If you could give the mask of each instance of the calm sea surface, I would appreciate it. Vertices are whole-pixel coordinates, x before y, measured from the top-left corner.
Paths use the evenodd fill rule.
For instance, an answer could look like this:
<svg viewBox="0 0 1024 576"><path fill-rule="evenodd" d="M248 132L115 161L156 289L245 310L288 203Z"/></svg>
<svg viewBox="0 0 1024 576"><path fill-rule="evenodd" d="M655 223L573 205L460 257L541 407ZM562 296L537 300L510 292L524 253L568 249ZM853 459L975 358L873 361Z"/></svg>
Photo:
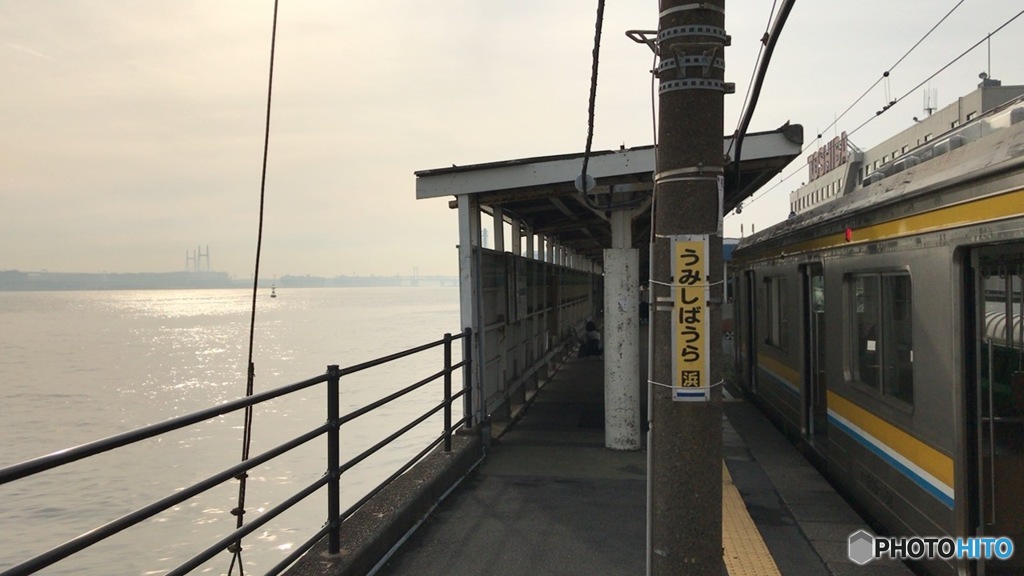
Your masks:
<svg viewBox="0 0 1024 576"><path fill-rule="evenodd" d="M0 293L0 467L216 405L244 395L251 296L250 290L43 292ZM243 417L241 412L0 487L0 571L233 465L240 461ZM328 364L352 365L438 339L459 329L457 288L406 288L280 289L275 300L261 293L257 306L254 361L257 393L324 373ZM203 550L234 529L239 483L231 481L41 572L45 574L161 574ZM245 499L248 521L324 475L326 444L322 438L250 472ZM245 573L263 573L322 526L327 516L324 489L244 540ZM323 386L262 405L255 409L251 455L255 456L326 421ZM441 348L342 379L342 414L437 372L442 366ZM360 452L441 401L441 381L379 413L360 418L342 428L343 460ZM437 416L400 439L395 447L362 463L342 478L342 503L345 508L441 433L442 422ZM226 552L194 573L227 575L231 557Z"/></svg>

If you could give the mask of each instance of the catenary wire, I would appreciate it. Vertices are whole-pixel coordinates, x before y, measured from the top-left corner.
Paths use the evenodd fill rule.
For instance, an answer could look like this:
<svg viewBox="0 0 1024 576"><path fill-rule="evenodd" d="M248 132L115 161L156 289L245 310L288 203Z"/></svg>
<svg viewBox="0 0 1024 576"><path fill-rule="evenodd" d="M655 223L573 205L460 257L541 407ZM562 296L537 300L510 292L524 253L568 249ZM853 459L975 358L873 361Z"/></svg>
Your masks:
<svg viewBox="0 0 1024 576"><path fill-rule="evenodd" d="M905 53L892 65L885 70L861 95L827 126L819 133L825 133L843 119L847 114L893 72L907 57L951 15L966 0L961 0L955 5ZM802 151L803 152L810 148L812 144L808 144Z"/></svg>
<svg viewBox="0 0 1024 576"><path fill-rule="evenodd" d="M733 163L735 176L738 188L741 180L741 172L740 168L742 153L743 141L756 108L768 69L776 46L796 0L784 0L783 4L771 25L772 31L766 37L767 41L764 46L764 51L756 66L756 78L752 85L749 104L745 108L742 113L739 126L734 137L736 153Z"/></svg>
<svg viewBox="0 0 1024 576"><path fill-rule="evenodd" d="M834 118L833 122L824 128L821 133L826 132L833 127L841 120L883 81L900 64L965 1L961 0L955 5L905 53L879 77L838 116ZM754 197L747 203L748 207L767 193L784 183L801 171L805 164L783 178L775 185ZM801 149L801 155L815 144L809 143ZM811 142L817 142L817 138Z"/></svg>
<svg viewBox="0 0 1024 576"><path fill-rule="evenodd" d="M748 103L756 76L758 67L757 64L761 59L763 53L768 40L769 31L778 1L774 0L763 35L759 43L759 49L751 75L747 85L747 89L745 94L743 103L740 109L741 111L745 109ZM737 124L733 134L738 134L742 120L742 111L740 115L737 119ZM729 147L726 151L726 155L730 155L735 144L735 137L730 142Z"/></svg>
<svg viewBox="0 0 1024 576"><path fill-rule="evenodd" d="M1024 9L994 31L990 33L980 40L921 82L901 96L892 102L897 103L903 100L923 86L985 42L993 35L999 32L1018 18L1024 14ZM864 122L848 134L852 135L882 114L886 110L882 110Z"/></svg>
<svg viewBox="0 0 1024 576"><path fill-rule="evenodd" d="M1024 14L1023 10L1006 21L995 30L989 33L983 38L929 76L903 95L894 101L895 104L901 101L933 79L993 36L1001 31ZM746 203L748 207L802 171L806 166L806 162L773 185L759 194ZM864 94L829 126L823 132L830 128L844 116L872 89L883 79L879 78ZM882 114L889 107L874 114L847 135L851 135L863 128ZM801 153L810 148L810 144L803 148ZM897 63L901 62L906 56L905 55ZM957 4L953 9L954 10L961 4Z"/></svg>

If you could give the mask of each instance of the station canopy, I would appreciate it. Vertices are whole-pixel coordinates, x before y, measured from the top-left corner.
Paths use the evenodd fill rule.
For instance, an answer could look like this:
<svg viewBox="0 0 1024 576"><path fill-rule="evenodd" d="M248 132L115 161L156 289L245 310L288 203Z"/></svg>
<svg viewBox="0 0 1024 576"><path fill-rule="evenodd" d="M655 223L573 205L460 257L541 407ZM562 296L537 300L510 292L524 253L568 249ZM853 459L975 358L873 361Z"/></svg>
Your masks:
<svg viewBox="0 0 1024 576"><path fill-rule="evenodd" d="M591 152L587 172L596 182L586 199L577 189L575 183L582 170L583 153L538 157L416 171L416 199L474 195L484 213L491 213L498 207L506 218L517 218L535 234L546 236L599 264L603 262L603 249L612 247L612 233L606 206L627 206L633 213L632 244L645 255L649 243L651 223L650 213L655 165L654 146ZM748 134L743 138L738 179L731 162L726 170L723 214L728 213L782 171L792 160L800 155L803 138L802 125L788 124L776 130ZM723 154L734 153L733 138L729 136L723 141ZM456 208L457 199L449 204Z"/></svg>

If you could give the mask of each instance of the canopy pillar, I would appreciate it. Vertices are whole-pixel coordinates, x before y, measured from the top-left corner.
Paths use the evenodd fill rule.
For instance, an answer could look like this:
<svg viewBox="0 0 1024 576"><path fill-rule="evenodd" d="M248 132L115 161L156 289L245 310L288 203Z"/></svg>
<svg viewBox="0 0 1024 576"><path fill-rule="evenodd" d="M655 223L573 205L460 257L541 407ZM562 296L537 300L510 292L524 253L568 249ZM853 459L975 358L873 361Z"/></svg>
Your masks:
<svg viewBox="0 0 1024 576"><path fill-rule="evenodd" d="M632 248L632 211L619 210L610 213L612 248L604 250L604 328L605 444L607 448L617 450L639 450L641 445L639 366L639 314L638 310L639 264L639 250Z"/></svg>

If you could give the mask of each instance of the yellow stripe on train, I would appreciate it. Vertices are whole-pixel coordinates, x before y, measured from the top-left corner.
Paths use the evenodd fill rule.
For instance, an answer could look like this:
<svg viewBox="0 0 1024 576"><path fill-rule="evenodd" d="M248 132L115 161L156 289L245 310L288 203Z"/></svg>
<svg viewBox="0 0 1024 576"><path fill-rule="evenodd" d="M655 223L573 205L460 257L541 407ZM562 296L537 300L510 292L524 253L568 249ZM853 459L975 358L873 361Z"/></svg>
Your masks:
<svg viewBox="0 0 1024 576"><path fill-rule="evenodd" d="M954 464L952 458L908 434L834 392L828 391L828 409L850 422L939 481L951 489L954 487Z"/></svg>
<svg viewBox="0 0 1024 576"><path fill-rule="evenodd" d="M834 392L828 390L828 410L871 437L864 440L883 444L877 448L884 448L897 455L942 484L936 488L952 497L952 490L954 486L954 468L953 459ZM758 367L767 372L792 392L799 395L801 378L800 373L775 359L758 353Z"/></svg>
<svg viewBox="0 0 1024 576"><path fill-rule="evenodd" d="M768 372L783 384L799 395L801 378L800 373L777 360L761 353L758 353L758 364L760 368Z"/></svg>
<svg viewBox="0 0 1024 576"><path fill-rule="evenodd" d="M851 230L851 241L847 241L844 233L837 233L771 250L760 256L770 258L784 254L793 254L840 246L891 239L922 233L1000 220L1021 215L1024 204L1024 189L1018 189L958 203L905 217L883 222L857 229Z"/></svg>

